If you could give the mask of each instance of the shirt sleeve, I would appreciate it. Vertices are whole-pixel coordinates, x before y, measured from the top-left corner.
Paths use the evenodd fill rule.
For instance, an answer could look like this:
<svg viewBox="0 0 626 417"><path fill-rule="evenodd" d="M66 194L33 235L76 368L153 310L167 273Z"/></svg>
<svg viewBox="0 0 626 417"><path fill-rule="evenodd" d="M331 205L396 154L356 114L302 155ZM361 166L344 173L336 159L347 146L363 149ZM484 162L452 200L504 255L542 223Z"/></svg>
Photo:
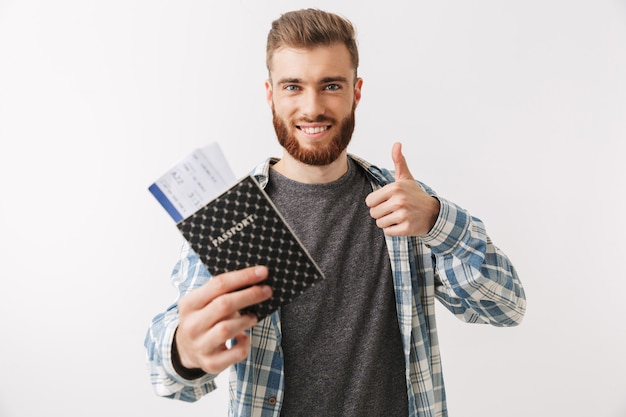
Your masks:
<svg viewBox="0 0 626 417"><path fill-rule="evenodd" d="M421 238L423 243L431 249L436 271L436 296L449 310L462 320L472 323L487 323L497 326L516 326L522 321L526 308L526 300L524 290L515 269L507 256L495 246L487 234L483 222L455 204L437 197L441 204L440 214L432 230Z"/></svg>
<svg viewBox="0 0 626 417"><path fill-rule="evenodd" d="M202 285L209 280L211 276L204 265L187 243L184 243L181 252L181 258L177 263L172 273L171 281L178 291L177 301L164 312L155 316L150 325L145 338L146 359L153 388L156 394L160 396L192 402L197 400L216 388L214 380L217 375L205 374L196 379L189 380L177 373L172 362L171 354L173 338L179 319L177 302L186 293Z"/></svg>

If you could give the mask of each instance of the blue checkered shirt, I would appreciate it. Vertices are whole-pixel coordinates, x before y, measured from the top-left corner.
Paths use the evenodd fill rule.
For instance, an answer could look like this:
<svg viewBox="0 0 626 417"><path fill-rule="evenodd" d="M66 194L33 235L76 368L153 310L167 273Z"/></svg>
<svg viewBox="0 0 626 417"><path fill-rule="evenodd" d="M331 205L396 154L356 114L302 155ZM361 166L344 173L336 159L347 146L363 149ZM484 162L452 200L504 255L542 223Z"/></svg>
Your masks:
<svg viewBox="0 0 626 417"><path fill-rule="evenodd" d="M510 261L490 240L481 221L456 205L437 196L441 207L439 216L434 227L427 235L420 237L386 237L394 282L398 319L407 367L406 372L409 412L410 417L447 417L446 403L435 317L434 299L438 299L445 307L462 320L471 323L486 323L498 326L514 326L520 323L525 313L526 303L523 287ZM284 393L284 370L281 352L281 337L280 310L257 324L251 331L251 352L247 359L231 367L229 389L230 399L229 416L279 417ZM171 351L174 332L178 324L178 309L175 303L164 312L154 318L146 335L145 344L152 385L158 395L186 401L195 401L215 389L215 375L207 374L194 380L186 380L175 371L171 359ZM212 277L197 256L187 245L183 245L181 260L175 266L171 280L178 291L179 297L207 282ZM393 172L379 168L351 155L370 175L372 186L375 190L395 180ZM253 173L264 188L267 183L271 159L254 168ZM436 196L430 188L420 183L426 193Z"/></svg>

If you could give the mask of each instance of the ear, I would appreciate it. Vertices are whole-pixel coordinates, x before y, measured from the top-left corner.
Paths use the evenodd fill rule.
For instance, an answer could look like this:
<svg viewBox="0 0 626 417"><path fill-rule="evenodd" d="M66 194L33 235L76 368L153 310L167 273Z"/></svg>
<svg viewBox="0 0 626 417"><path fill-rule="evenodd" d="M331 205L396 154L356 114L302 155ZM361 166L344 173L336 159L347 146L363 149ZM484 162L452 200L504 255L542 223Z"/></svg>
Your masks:
<svg viewBox="0 0 626 417"><path fill-rule="evenodd" d="M270 107L272 106L273 94L272 84L271 79L269 79L265 81L266 99L267 102Z"/></svg>
<svg viewBox="0 0 626 417"><path fill-rule="evenodd" d="M361 98L361 91L363 82L363 78L357 78L354 88L354 99L355 107L357 106Z"/></svg>

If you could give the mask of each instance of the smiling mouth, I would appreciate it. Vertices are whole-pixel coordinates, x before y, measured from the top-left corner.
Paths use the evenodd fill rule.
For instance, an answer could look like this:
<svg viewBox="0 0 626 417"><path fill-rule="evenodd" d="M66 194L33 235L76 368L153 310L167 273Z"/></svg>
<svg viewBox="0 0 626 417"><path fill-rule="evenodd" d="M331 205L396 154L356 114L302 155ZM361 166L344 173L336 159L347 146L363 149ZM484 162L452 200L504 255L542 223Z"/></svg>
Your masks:
<svg viewBox="0 0 626 417"><path fill-rule="evenodd" d="M300 126L296 126L297 128L307 134L316 134L321 133L327 130L332 126L328 125L326 126L318 126L312 127Z"/></svg>

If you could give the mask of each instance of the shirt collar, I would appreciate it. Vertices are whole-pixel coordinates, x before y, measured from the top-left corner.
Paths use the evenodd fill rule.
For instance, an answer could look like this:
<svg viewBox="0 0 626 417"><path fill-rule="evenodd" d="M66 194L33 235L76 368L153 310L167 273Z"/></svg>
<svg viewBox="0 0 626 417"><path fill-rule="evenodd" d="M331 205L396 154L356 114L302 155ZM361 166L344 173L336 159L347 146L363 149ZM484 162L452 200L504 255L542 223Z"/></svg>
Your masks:
<svg viewBox="0 0 626 417"><path fill-rule="evenodd" d="M360 166L369 174L374 183L380 186L393 182L394 177L388 170L379 168L359 157L348 153L348 157L355 161ZM256 178L263 189L266 186L269 178L269 171L272 165L279 161L279 158L274 157L270 157L253 169L250 174Z"/></svg>

